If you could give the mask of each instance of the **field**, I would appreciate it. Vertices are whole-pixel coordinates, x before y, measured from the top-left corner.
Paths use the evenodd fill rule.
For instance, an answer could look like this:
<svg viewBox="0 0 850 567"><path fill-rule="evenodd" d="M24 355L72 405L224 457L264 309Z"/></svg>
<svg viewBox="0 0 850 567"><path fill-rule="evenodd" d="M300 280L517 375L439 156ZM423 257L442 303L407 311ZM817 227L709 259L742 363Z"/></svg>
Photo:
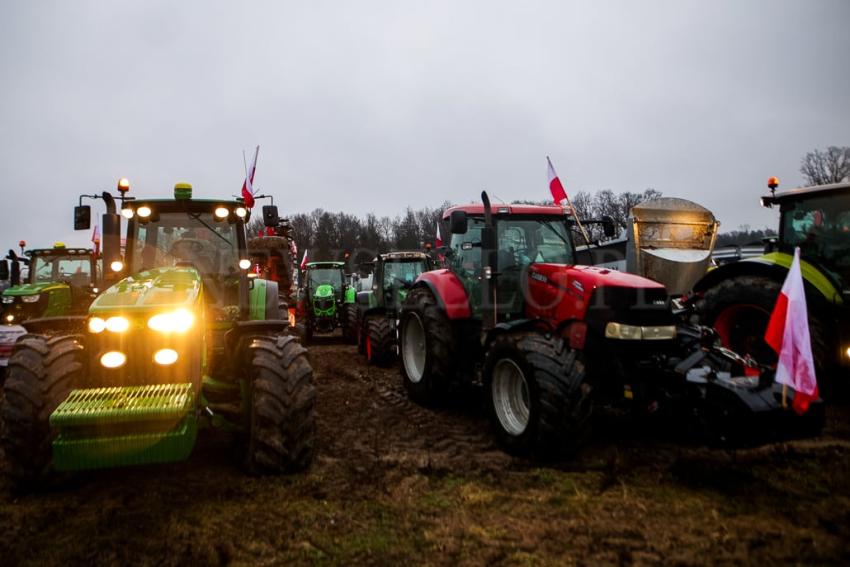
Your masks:
<svg viewBox="0 0 850 567"><path fill-rule="evenodd" d="M192 458L179 464L91 473L74 477L47 493L20 494L0 485L0 555L3 564L289 564L346 565L358 564L515 565L655 563L850 563L850 412L843 406L830 408L826 432L820 438L735 451L708 449L661 431L648 432L619 423L605 428L571 461L548 466L510 457L494 446L477 391L469 392L461 401L436 411L408 403L397 370L368 367L351 347L328 341L310 348L318 390L319 446L317 460L307 473L286 477L247 477L232 463L230 438L220 432L204 431Z"/></svg>

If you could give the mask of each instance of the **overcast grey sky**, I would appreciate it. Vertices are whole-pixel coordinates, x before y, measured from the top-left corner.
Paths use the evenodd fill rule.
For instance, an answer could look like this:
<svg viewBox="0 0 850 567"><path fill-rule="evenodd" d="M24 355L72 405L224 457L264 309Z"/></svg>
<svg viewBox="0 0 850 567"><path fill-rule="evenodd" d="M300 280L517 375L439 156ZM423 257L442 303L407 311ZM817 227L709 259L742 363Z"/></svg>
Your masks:
<svg viewBox="0 0 850 567"><path fill-rule="evenodd" d="M0 249L25 239L35 247L63 237L69 244L87 245L90 234L71 230L76 195L112 188L119 177L129 176L136 196L168 196L176 180L193 182L197 197L237 194L243 178L242 150L261 145L255 184L288 213L323 209L394 216L405 208L469 201L485 188L504 200L548 198L545 157L549 153L568 191L641 191L651 186L667 195L692 199L712 209L727 229L774 225L775 214L757 206L769 175L779 176L785 188L802 182L798 163L807 150L850 144L850 1L774 1L469 2L463 1L309 2L40 2L4 0L0 5L0 162L3 202L0 206Z"/></svg>

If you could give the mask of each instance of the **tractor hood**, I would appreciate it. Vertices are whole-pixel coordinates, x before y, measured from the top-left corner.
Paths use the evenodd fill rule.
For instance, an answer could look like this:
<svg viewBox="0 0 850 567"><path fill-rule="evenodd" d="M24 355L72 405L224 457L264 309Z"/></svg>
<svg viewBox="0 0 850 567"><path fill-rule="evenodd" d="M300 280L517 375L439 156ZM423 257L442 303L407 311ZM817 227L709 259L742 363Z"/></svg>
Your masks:
<svg viewBox="0 0 850 567"><path fill-rule="evenodd" d="M60 288L67 288L69 285L59 282L42 282L44 283L26 284L11 287L3 291L3 295L16 297L37 295L38 294Z"/></svg>
<svg viewBox="0 0 850 567"><path fill-rule="evenodd" d="M102 293L90 306L89 312L93 315L118 311L130 314L134 312L147 312L164 308L179 307L191 308L199 299L202 288L202 278L194 267L172 267L170 268L159 268L141 272L121 280Z"/></svg>

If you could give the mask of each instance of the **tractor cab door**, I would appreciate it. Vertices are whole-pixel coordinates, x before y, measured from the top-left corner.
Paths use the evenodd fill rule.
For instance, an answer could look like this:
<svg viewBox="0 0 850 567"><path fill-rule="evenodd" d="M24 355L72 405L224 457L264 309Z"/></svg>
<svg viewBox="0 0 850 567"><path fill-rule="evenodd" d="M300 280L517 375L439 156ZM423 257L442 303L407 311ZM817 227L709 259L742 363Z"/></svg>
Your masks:
<svg viewBox="0 0 850 567"><path fill-rule="evenodd" d="M483 261L481 242L481 235L484 224L483 218L469 217L466 233L452 235L449 247L448 266L460 280L465 288L469 301L471 311L474 317L481 317Z"/></svg>

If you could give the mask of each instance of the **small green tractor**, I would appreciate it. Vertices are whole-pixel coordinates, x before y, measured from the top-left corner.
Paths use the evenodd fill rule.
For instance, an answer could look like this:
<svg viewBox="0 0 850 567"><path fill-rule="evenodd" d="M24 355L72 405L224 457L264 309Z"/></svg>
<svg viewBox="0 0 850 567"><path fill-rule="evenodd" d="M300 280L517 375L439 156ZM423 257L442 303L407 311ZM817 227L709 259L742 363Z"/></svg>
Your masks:
<svg viewBox="0 0 850 567"><path fill-rule="evenodd" d="M772 177L769 183L771 193L762 197L762 205L768 207L779 206L780 220L777 243L765 255L723 265L708 272L694 287L703 323L716 329L724 345L738 352L749 354L761 362L771 364L776 363L776 354L763 340L769 318L792 261L795 246L801 249L801 269L804 280L812 346L818 377L827 391L842 384L832 379L846 374L850 363L850 182L777 191L778 180Z"/></svg>
<svg viewBox="0 0 850 567"><path fill-rule="evenodd" d="M249 214L241 200L202 200L192 198L191 184L176 184L173 200L130 199L122 187L120 216L111 195L103 193L108 208L103 220L104 262L114 283L97 297L88 309L82 333L77 331L75 318L51 318L49 335L37 320L25 322L28 334L17 341L11 357L0 412L3 448L11 481L22 487L44 484L55 471L71 471L176 461L190 456L199 426L216 425L234 433L239 441L239 461L249 473L280 473L308 467L314 454L315 422L312 371L305 348L287 332L289 325L279 311L277 283L246 276L251 264L247 254L245 225ZM75 210L75 229L86 229L90 215L82 205ZM126 247L122 256L119 244L121 217L127 218ZM262 207L265 224L277 224L275 206Z"/></svg>
<svg viewBox="0 0 850 567"><path fill-rule="evenodd" d="M84 313L99 290L99 262L93 249L69 248L58 242L51 248L29 250L20 258L11 249L7 258L11 263L11 271L7 262L3 260L0 276L8 275L9 285L0 296L0 368L5 371L14 344L26 331L20 323L33 319L79 315ZM21 263L30 266L25 281L21 277Z"/></svg>
<svg viewBox="0 0 850 567"><path fill-rule="evenodd" d="M347 300L354 300L347 292L346 277L343 262L309 262L302 276L302 282L296 314L297 326L304 341L310 343L315 333L329 334L334 332L338 327L344 327L344 306Z"/></svg>
<svg viewBox="0 0 850 567"><path fill-rule="evenodd" d="M419 275L437 268L436 262L428 254L418 251L398 251L377 255L374 260L371 289L357 293L356 335L359 353L365 354L370 363L381 365L388 363L397 353L398 337L398 321L401 305Z"/></svg>

